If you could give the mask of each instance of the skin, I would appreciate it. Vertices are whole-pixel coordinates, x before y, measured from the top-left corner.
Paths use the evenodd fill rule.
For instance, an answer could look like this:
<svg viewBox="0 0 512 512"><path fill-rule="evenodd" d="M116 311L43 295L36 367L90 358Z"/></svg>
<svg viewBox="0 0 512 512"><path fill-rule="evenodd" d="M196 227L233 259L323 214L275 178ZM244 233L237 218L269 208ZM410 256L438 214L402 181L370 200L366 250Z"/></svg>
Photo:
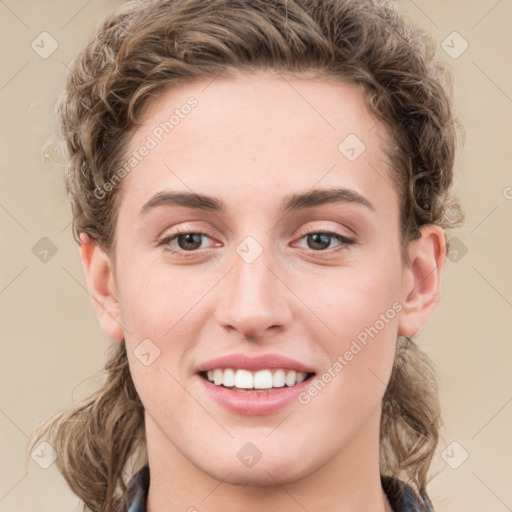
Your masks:
<svg viewBox="0 0 512 512"><path fill-rule="evenodd" d="M123 180L117 227L115 256L107 254L84 233L80 250L92 301L102 329L111 340L125 340L134 383L144 405L151 481L147 504L149 512L188 510L215 512L279 510L374 511L390 511L379 478L379 426L382 398L391 373L398 335L412 336L426 323L438 304L445 246L442 229L424 225L421 238L409 243L410 266L401 261L398 198L391 181L384 150L389 141L383 128L367 110L362 90L352 85L258 73L176 86L159 96L146 113L144 125L134 133L129 151L139 148L156 127L193 95L199 103ZM296 402L275 413L262 416L244 416L224 409L205 394L194 368L199 363L224 354L282 354L313 366L320 376L345 352L359 333L377 321L397 301L402 309L306 406ZM373 203L375 211L355 203L333 203L284 214L280 207L285 196L320 187L353 189ZM192 191L220 198L227 206L223 214L173 206L160 206L141 216L141 207L158 191ZM178 227L189 232L206 232L193 258L181 259L156 243ZM364 142L366 149L355 161L349 161L337 147L351 132ZM134 356L135 348L147 337L160 349L160 355L147 367ZM341 249L336 238L328 238L322 250L304 235L329 230L357 240ZM260 256L250 264L238 255L236 248L249 235L264 249ZM235 455L249 441L261 451L263 457L249 469ZM188 246L176 239L166 246L184 253Z"/></svg>

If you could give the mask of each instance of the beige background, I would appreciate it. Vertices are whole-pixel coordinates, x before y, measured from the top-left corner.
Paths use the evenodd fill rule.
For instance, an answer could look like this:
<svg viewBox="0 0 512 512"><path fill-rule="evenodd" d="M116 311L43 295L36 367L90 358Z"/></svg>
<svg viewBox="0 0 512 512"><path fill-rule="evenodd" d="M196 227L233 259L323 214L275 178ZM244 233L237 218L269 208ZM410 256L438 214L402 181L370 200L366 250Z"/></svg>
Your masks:
<svg viewBox="0 0 512 512"><path fill-rule="evenodd" d="M70 216L59 168L50 162L44 165L40 148L52 134L52 106L62 86L67 62L81 49L100 20L122 2L118 0L40 1L0 0L0 34L3 60L0 71L1 151L0 221L2 237L0 281L1 322L0 469L0 512L61 512L75 510L77 503L54 464L45 470L31 459L25 468L24 457L28 435L40 420L71 404L73 388L75 400L93 391L109 342L100 330L85 288L83 270L70 228ZM438 365L445 424L444 437L432 466L441 473L430 484L430 494L437 511L512 511L512 379L511 375L512 337L511 237L512 229L512 66L512 0L449 1L401 0L400 5L417 23L437 37L439 56L452 64L456 83L456 107L467 133L465 149L457 155L455 190L467 209L466 225L453 233L458 239L457 250L446 263L440 307L418 340ZM30 45L45 30L59 43L55 52L44 60ZM46 263L36 257L39 240L48 237L58 252L48 253ZM451 32L456 31L470 46L459 56L465 42ZM444 52L444 39L453 57Z"/></svg>

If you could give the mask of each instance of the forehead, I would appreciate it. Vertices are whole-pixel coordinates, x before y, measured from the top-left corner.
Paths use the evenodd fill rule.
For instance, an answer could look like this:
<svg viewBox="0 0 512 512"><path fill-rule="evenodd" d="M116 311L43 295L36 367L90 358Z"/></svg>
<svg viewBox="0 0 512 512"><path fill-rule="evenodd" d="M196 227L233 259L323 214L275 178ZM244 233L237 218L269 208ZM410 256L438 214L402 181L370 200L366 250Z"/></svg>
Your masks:
<svg viewBox="0 0 512 512"><path fill-rule="evenodd" d="M363 91L355 85L317 79L304 79L258 73L241 75L232 79L221 78L202 80L189 84L170 87L153 101L145 114L144 123L134 134L129 145L127 159L135 152L143 153L131 167L122 185L123 194L131 206L140 208L151 194L165 189L195 192L220 197L229 196L228 206L261 208L261 199L279 201L291 191L302 191L315 187L346 186L366 196L373 195L376 202L389 200L394 193L388 173L385 152L386 132L367 109Z"/></svg>

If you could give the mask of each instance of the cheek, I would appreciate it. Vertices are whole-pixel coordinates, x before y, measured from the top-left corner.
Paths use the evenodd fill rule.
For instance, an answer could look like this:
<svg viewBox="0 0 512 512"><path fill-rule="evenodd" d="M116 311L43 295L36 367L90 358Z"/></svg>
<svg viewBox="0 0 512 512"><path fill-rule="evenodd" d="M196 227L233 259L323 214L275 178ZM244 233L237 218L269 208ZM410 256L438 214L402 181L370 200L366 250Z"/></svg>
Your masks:
<svg viewBox="0 0 512 512"><path fill-rule="evenodd" d="M189 316L207 290L206 283L200 279L198 273L178 269L173 269L169 266L145 262L139 265L135 263L129 268L125 268L123 286L119 294L121 314L128 332L158 339L166 338L168 333L179 330L180 324L185 324L190 320Z"/></svg>
<svg viewBox="0 0 512 512"><path fill-rule="evenodd" d="M183 364L188 358L198 339L199 318L206 318L205 306L210 303L205 298L205 293L213 286L206 278L202 279L198 272L152 263L145 263L138 266L134 264L124 264L123 286L119 291L120 310L125 331L125 339L133 380L144 404L151 410L161 408L162 401L155 398L161 394L167 396L172 395L174 403L182 401L186 403L186 396L177 381L184 383L188 373L188 367Z"/></svg>
<svg viewBox="0 0 512 512"><path fill-rule="evenodd" d="M316 304L311 308L318 312L323 323L329 327L329 333L320 335L311 327L312 338L317 340L317 344L329 357L322 374L318 377L323 382L317 386L319 390L329 386L332 393L324 393L325 407L329 403L328 394L336 405L335 409L347 411L353 409L355 403L359 404L358 409L365 409L364 403L370 408L377 405L382 397L391 373L395 352L398 324L398 316L402 306L399 301L400 295L399 279L396 272L387 272L382 269L375 268L373 272L369 269L365 272L354 274L347 272L343 274L343 278L330 285L325 293L313 292L308 296ZM321 325L323 334L326 329Z"/></svg>
<svg viewBox="0 0 512 512"><path fill-rule="evenodd" d="M340 342L355 338L360 334L363 339L365 330L376 325L378 331L385 331L387 335L393 330L389 328L396 324L398 310L402 308L397 302L400 298L400 276L396 271L390 272L380 269L375 265L375 269L340 269L329 277L310 280L302 286L299 292L310 309L317 314L316 318L324 324L324 331L329 331L331 340Z"/></svg>

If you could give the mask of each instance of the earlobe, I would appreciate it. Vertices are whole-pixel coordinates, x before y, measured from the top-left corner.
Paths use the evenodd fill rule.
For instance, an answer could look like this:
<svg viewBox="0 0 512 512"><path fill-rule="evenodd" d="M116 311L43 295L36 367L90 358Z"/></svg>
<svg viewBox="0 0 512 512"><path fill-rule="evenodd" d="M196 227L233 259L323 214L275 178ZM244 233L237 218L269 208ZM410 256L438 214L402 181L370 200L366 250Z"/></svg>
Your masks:
<svg viewBox="0 0 512 512"><path fill-rule="evenodd" d="M404 336L411 336L415 334L424 326L435 310L440 299L441 275L446 255L446 245L444 231L438 226L426 225L421 228L421 237L411 242L409 247L410 265L404 268L402 283L402 304L403 308L400 314L398 325L398 334Z"/></svg>
<svg viewBox="0 0 512 512"><path fill-rule="evenodd" d="M102 329L110 339L120 341L124 339L124 332L121 323L121 317L114 277L109 257L95 241L85 233L80 233L81 244L79 249L86 276L86 280L94 311L95 311Z"/></svg>

